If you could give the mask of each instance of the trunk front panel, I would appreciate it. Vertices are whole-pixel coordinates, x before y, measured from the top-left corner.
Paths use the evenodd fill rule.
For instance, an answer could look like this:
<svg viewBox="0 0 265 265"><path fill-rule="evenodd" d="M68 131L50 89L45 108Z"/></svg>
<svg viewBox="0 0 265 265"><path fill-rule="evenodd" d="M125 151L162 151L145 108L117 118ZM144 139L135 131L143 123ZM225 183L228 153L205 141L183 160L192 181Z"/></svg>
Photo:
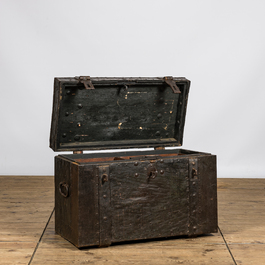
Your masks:
<svg viewBox="0 0 265 265"><path fill-rule="evenodd" d="M152 238L165 237L177 235L187 234L189 219L189 197L188 162L188 158L184 159L169 159L154 161L133 161L129 163L114 163L110 165L110 182L111 198L112 220L112 242Z"/></svg>

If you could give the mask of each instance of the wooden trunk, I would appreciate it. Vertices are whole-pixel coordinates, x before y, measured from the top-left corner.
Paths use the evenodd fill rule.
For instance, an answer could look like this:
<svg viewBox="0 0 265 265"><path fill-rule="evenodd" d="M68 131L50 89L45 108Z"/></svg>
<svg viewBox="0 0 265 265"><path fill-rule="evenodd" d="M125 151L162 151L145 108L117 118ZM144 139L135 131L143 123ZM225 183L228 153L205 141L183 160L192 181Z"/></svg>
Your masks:
<svg viewBox="0 0 265 265"><path fill-rule="evenodd" d="M184 235L193 236L208 233L217 232L217 198L216 175L216 156L211 154L180 149L165 150L165 146L180 146L182 142L187 102L190 82L184 78L94 78L85 77L81 78L55 78L54 101L50 145L54 151L73 151L77 154L59 155L55 157L55 228L56 232L79 248L91 246L108 246L112 243L126 241L161 238ZM156 147L153 151L139 151L83 154L82 150L97 150L115 148L132 148L135 147Z"/></svg>
<svg viewBox="0 0 265 265"><path fill-rule="evenodd" d="M207 233L217 232L216 163L216 157L213 155L178 149L169 151L134 152L94 155L87 154L73 155L60 155L55 158L55 225L56 232L78 247L97 246L107 246L114 242L187 235L192 236Z"/></svg>

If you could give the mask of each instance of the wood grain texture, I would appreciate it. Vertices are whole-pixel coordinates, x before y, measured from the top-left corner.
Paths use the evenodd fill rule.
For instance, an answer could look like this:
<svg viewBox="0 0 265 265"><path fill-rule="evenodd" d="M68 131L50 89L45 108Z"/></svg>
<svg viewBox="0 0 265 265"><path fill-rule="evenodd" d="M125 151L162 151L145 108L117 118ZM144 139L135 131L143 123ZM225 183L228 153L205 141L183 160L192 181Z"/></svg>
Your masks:
<svg viewBox="0 0 265 265"><path fill-rule="evenodd" d="M29 262L33 252L36 246L36 242L17 242L13 241L15 242L0 242L0 264L7 265L27 265Z"/></svg>
<svg viewBox="0 0 265 265"><path fill-rule="evenodd" d="M219 233L195 238L181 238L114 245L107 248L95 248L79 250L70 243L55 233L54 215L51 220L45 232L31 264L106 264L212 264L234 264L223 239ZM11 216L4 219L2 214L0 217L0 264L28 264L39 238L52 211L54 197L52 177L30 177L0 176L0 182L1 210L5 211L5 216ZM238 265L245 264L265 264L264 249L265 249L264 218L262 214L264 210L265 186L265 179L218 179L218 192L219 226ZM38 218L38 208L47 209L47 217ZM16 205L20 209L15 218L7 210L9 206L12 211ZM30 212L36 206L36 211L32 214L28 213L28 207ZM16 194L19 190L24 190L20 197Z"/></svg>
<svg viewBox="0 0 265 265"><path fill-rule="evenodd" d="M99 215L99 246L108 246L111 244L112 238L111 232L113 211L111 207L111 193L110 184L109 165L103 165L98 167L98 193Z"/></svg>
<svg viewBox="0 0 265 265"><path fill-rule="evenodd" d="M218 179L218 196L219 220L222 231L225 238L237 264L256 264L265 265L265 238L264 234L265 228L265 179Z"/></svg>
<svg viewBox="0 0 265 265"><path fill-rule="evenodd" d="M216 157L212 155L180 150L175 157L172 151L164 150L161 156L159 152L152 152L152 155L148 155L144 152L138 156L132 152L111 161L106 161L104 156L101 161L90 162L91 155L82 154L76 157L72 155L57 156L55 170L55 209L56 231L79 248L98 245L105 246L115 242L185 235L197 235L207 233L217 232L216 185ZM69 195L65 199L60 193L58 188L61 182L69 187ZM196 171L193 165L189 160L196 161ZM197 172L193 177L193 170Z"/></svg>
<svg viewBox="0 0 265 265"><path fill-rule="evenodd" d="M188 158L184 159L165 159L163 163L159 162L150 164L150 161L133 162L111 164L110 170L111 188L112 222L112 238L113 242L152 238L165 237L177 235L187 234L188 227L189 205L189 198L187 190L188 186ZM150 166L158 172L155 178L151 177L148 169Z"/></svg>
<svg viewBox="0 0 265 265"><path fill-rule="evenodd" d="M78 217L79 215L78 224L78 230L79 238L77 246L81 247L84 246L88 246L99 245L99 202L98 189L99 191L98 184L98 174L96 166L79 166L79 173L78 186L79 191L78 196L79 196L78 205Z"/></svg>
<svg viewBox="0 0 265 265"><path fill-rule="evenodd" d="M71 241L73 244L78 245L78 240L79 236L78 231L78 210L78 180L79 176L78 167L75 163L70 163L69 161L55 157L55 218L56 222L55 231L63 237ZM64 197L60 191L62 185L67 185L68 188L66 197Z"/></svg>
<svg viewBox="0 0 265 265"><path fill-rule="evenodd" d="M217 188L216 156L213 155L209 156L198 156L197 160L198 172L198 202L199 208L196 213L198 230L197 230L199 234L213 232L217 232L218 221L217 218Z"/></svg>
<svg viewBox="0 0 265 265"><path fill-rule="evenodd" d="M229 244L229 247L232 253L237 264L238 265L244 264L249 265L255 265L259 264L260 265L264 265L265 263L265 244L245 244L239 243L241 244ZM264 235L264 231L263 229L263 233Z"/></svg>
<svg viewBox="0 0 265 265"><path fill-rule="evenodd" d="M195 238L181 238L134 243L113 245L107 248L94 248L78 250L73 245L56 234L54 230L54 217L49 224L45 234L32 263L33 265L48 264L52 265L56 264L128 264L135 265L146 264L185 264L189 265L202 264L225 264L232 265L234 264L219 233L209 236L202 236Z"/></svg>
<svg viewBox="0 0 265 265"><path fill-rule="evenodd" d="M101 78L90 79L94 84L95 89L84 89L84 85L78 82L78 80L69 78L55 78L54 87L54 101L50 139L50 146L54 151L59 150L80 150L140 147L169 146L180 146L182 142L189 88L190 82L184 78L173 78L182 92L178 94L173 93L171 87L162 80L164 79L154 78L144 79L134 78L134 80L117 78L113 80Z"/></svg>
<svg viewBox="0 0 265 265"><path fill-rule="evenodd" d="M265 184L264 179L218 179L218 196L219 220L222 225L222 230L228 243L260 243L265 244L265 239L263 231L265 231Z"/></svg>
<svg viewBox="0 0 265 265"><path fill-rule="evenodd" d="M0 242L0 264L8 265L23 264L27 265L44 229L49 216L54 206L53 189L53 177L49 176L36 177L34 176L0 176Z"/></svg>

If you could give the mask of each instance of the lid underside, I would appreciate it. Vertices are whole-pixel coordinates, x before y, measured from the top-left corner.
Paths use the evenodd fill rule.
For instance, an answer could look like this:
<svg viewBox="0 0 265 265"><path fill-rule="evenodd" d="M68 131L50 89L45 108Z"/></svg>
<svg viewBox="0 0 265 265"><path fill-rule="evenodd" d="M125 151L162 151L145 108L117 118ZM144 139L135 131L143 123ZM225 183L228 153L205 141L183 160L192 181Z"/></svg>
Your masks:
<svg viewBox="0 0 265 265"><path fill-rule="evenodd" d="M181 146L182 142L189 86L190 82L184 78L173 78L181 93L173 93L172 88L165 82L163 78L89 78L95 89L85 89L88 87L74 78L55 78L54 87L54 95L53 110L50 143L50 147L55 151L64 151L112 149L117 148L137 148L175 146Z"/></svg>

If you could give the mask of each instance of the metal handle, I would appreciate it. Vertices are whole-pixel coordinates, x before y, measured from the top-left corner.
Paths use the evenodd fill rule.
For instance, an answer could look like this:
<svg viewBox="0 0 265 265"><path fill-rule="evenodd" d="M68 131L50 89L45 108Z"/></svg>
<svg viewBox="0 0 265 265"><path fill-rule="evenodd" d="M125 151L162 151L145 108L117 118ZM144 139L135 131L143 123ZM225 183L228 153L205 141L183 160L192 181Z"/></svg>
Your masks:
<svg viewBox="0 0 265 265"><path fill-rule="evenodd" d="M66 198L67 197L69 196L69 185L64 182L60 182L59 185L59 191L62 196Z"/></svg>

